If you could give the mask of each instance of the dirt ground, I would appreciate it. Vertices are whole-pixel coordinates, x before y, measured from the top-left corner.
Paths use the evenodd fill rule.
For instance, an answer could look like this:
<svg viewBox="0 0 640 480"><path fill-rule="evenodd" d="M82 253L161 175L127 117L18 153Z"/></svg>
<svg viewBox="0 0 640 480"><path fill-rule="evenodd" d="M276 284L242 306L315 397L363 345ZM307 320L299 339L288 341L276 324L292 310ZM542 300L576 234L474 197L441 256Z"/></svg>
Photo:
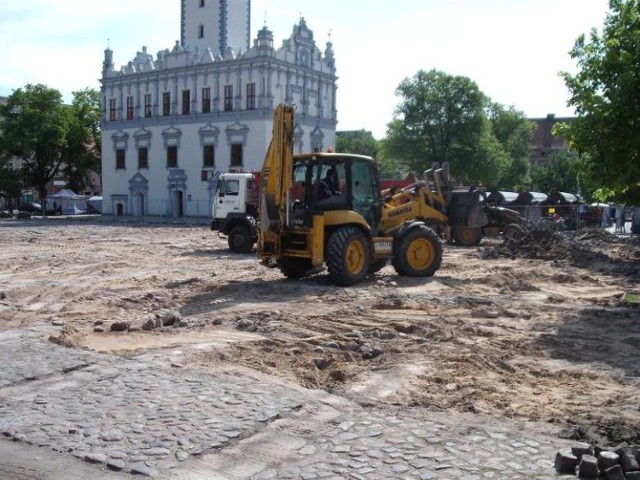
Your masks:
<svg viewBox="0 0 640 480"><path fill-rule="evenodd" d="M297 282L284 279L278 270L262 266L254 255L230 254L225 242L203 225L180 225L55 219L0 220L0 330L47 325L53 343L123 355L135 355L165 348L179 353L179 364L194 368L251 368L309 388L322 389L362 402L417 406L559 423L567 437L607 444L640 440L640 307L623 299L625 293L640 291L640 240L585 231L555 240L532 253L530 249L505 248L500 239L484 239L480 248L463 248L446 245L441 269L430 279L399 277L389 265L357 287L343 288L330 285L324 273ZM115 322L129 322L129 331L115 332L110 329Z"/></svg>

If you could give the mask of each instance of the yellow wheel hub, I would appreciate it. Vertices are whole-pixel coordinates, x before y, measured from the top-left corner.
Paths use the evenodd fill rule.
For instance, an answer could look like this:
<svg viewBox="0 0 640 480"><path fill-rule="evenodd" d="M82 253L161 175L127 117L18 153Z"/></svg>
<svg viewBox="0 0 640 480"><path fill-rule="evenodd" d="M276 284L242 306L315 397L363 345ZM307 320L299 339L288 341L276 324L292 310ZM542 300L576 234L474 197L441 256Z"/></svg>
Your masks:
<svg viewBox="0 0 640 480"><path fill-rule="evenodd" d="M432 244L428 239L418 238L411 242L407 251L407 261L412 268L416 270L423 270L431 265L435 258L435 250Z"/></svg>
<svg viewBox="0 0 640 480"><path fill-rule="evenodd" d="M346 264L348 271L352 274L357 274L361 272L365 267L366 254L365 251L365 246L362 242L358 241L352 241L348 246L345 253Z"/></svg>
<svg viewBox="0 0 640 480"><path fill-rule="evenodd" d="M476 236L476 232L472 229L468 228L464 228L462 231L461 236L462 240L466 242L470 242L474 241Z"/></svg>

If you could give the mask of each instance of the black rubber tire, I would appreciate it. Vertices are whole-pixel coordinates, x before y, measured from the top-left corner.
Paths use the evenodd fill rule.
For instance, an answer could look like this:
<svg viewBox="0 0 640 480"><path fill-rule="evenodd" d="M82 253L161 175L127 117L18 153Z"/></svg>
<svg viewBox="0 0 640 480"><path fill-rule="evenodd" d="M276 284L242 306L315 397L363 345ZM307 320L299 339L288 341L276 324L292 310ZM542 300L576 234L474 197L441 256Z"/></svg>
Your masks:
<svg viewBox="0 0 640 480"><path fill-rule="evenodd" d="M251 253L253 246L253 241L249 227L243 225L239 225L232 228L228 235L228 243L230 250L236 253Z"/></svg>
<svg viewBox="0 0 640 480"><path fill-rule="evenodd" d="M369 274L375 274L387 265L388 259L380 259L371 263L368 270Z"/></svg>
<svg viewBox="0 0 640 480"><path fill-rule="evenodd" d="M346 226L336 230L330 237L327 243L325 256L331 282L337 285L344 286L350 286L360 282L365 278L369 271L370 255L370 245L367 237L359 228L352 226Z"/></svg>
<svg viewBox="0 0 640 480"><path fill-rule="evenodd" d="M284 257L279 259L278 266L285 277L292 279L299 279L304 277L306 273L312 268L311 260L306 258L292 257Z"/></svg>
<svg viewBox="0 0 640 480"><path fill-rule="evenodd" d="M404 276L419 277L425 277L434 275L439 268L442 260L442 245L438 237L433 230L425 225L414 228L396 242L398 243L394 247L394 254L392 263L397 273Z"/></svg>
<svg viewBox="0 0 640 480"><path fill-rule="evenodd" d="M456 244L463 246L477 246L480 242L482 238L481 228L465 227L457 227L454 229L453 236Z"/></svg>
<svg viewBox="0 0 640 480"><path fill-rule="evenodd" d="M509 241L517 241L525 236L525 229L520 225L513 223L514 224L509 224L504 227L502 233L504 240Z"/></svg>

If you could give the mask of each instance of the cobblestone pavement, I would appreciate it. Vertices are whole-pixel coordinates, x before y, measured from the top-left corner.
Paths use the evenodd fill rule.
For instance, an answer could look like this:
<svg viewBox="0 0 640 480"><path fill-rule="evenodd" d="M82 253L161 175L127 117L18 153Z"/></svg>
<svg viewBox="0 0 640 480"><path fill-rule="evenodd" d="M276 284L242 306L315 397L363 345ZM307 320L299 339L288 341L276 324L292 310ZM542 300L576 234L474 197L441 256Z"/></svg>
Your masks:
<svg viewBox="0 0 640 480"><path fill-rule="evenodd" d="M47 341L46 331L4 331L0 336L0 434L0 458L12 459L0 463L0 479L64 479L87 478L87 468L93 478L126 478L134 474L158 478L185 479L486 479L557 479L552 466L556 450L570 447L568 442L558 439L547 425L518 423L471 415L435 411L423 408L401 409L382 405L364 406L321 392L306 391L251 372L225 371L205 372L181 368L166 351L130 359L65 348ZM20 455L11 452L19 445Z"/></svg>

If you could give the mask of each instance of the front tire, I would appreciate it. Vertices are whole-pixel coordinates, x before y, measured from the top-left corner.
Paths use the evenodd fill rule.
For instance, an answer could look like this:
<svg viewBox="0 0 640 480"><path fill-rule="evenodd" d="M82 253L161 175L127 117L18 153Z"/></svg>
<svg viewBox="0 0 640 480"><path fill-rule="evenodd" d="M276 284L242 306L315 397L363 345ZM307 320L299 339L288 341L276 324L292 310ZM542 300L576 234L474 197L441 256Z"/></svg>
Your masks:
<svg viewBox="0 0 640 480"><path fill-rule="evenodd" d="M408 232L405 236L398 240L398 244L394 250L394 255L392 263L397 273L404 276L419 277L425 277L434 275L439 268L442 260L442 246L440 240L437 236L434 231L425 225L422 225Z"/></svg>
<svg viewBox="0 0 640 480"><path fill-rule="evenodd" d="M479 244L481 240L482 236L480 228L464 227L459 227L454 229L454 237L456 245L467 246L475 246Z"/></svg>
<svg viewBox="0 0 640 480"><path fill-rule="evenodd" d="M364 279L368 272L370 260L370 250L368 238L360 229L352 226L348 226L337 229L331 236L328 241L326 251L326 263L332 283L342 286L349 286L358 283Z"/></svg>
<svg viewBox="0 0 640 480"><path fill-rule="evenodd" d="M236 253L250 253L253 247L253 241L250 230L247 226L239 225L232 228L228 236L228 243L230 250Z"/></svg>

